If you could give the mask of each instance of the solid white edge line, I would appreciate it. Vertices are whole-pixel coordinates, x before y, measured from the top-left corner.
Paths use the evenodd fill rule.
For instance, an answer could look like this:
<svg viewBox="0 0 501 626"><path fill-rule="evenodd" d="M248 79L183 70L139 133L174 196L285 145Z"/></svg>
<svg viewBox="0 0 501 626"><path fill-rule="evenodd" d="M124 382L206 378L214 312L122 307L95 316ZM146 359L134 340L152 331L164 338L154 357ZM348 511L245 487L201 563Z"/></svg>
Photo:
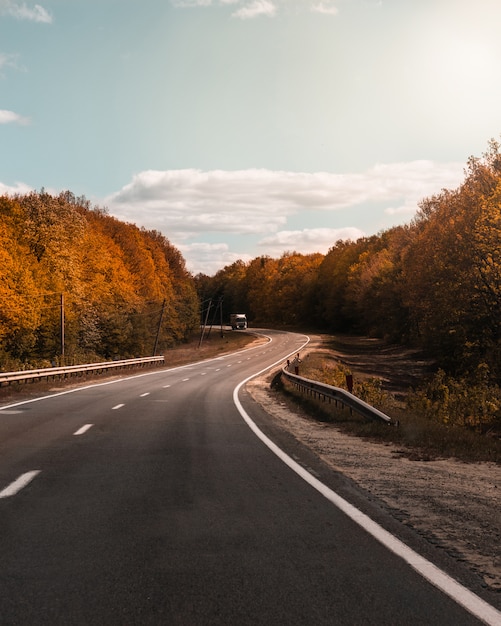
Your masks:
<svg viewBox="0 0 501 626"><path fill-rule="evenodd" d="M34 470L25 473L21 475L14 481L0 492L0 498L6 498L15 495L22 489L26 486L39 474L41 470Z"/></svg>
<svg viewBox="0 0 501 626"><path fill-rule="evenodd" d="M93 425L94 424L86 424L73 433L76 436L81 435L88 431Z"/></svg>
<svg viewBox="0 0 501 626"><path fill-rule="evenodd" d="M254 433L275 455L304 480L342 511L383 545L406 562L424 578L451 598L462 607L489 626L499 626L501 622L501 612L468 589L394 536L311 474L288 455L263 433L243 408L238 396L240 389L250 380L258 376L282 362L287 358L301 349L310 341L308 337L308 341L285 357L244 380L235 387L233 394L233 400L243 419Z"/></svg>

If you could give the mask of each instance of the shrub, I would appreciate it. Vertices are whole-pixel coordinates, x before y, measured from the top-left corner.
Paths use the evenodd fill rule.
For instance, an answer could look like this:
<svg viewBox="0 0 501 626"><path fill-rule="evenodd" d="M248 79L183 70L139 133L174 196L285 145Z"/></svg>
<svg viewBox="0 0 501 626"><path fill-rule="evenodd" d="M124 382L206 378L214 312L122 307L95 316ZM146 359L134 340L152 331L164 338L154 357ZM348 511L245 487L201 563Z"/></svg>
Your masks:
<svg viewBox="0 0 501 626"><path fill-rule="evenodd" d="M480 364L472 375L457 379L447 375L443 370L439 370L430 382L421 389L410 395L408 399L409 407L418 412L429 419L437 420L445 424L457 425L483 432L501 425L501 390L499 386L490 384L488 367L484 364Z"/></svg>

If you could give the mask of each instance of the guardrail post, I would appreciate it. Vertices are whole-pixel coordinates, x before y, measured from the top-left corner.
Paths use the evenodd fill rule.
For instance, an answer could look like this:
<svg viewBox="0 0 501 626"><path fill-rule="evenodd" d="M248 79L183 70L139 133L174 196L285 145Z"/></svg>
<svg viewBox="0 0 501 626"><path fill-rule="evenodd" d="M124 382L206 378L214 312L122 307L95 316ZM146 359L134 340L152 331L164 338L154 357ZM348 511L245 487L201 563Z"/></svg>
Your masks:
<svg viewBox="0 0 501 626"><path fill-rule="evenodd" d="M346 374L346 383L348 392L352 393L353 389L353 375L351 374Z"/></svg>

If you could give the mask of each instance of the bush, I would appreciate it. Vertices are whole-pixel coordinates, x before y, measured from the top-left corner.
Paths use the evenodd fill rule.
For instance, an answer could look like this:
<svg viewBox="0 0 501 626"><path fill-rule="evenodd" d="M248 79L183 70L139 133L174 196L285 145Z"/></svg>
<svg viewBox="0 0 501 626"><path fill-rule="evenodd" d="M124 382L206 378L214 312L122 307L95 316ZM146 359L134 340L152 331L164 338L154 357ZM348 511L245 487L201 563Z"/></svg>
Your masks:
<svg viewBox="0 0 501 626"><path fill-rule="evenodd" d="M352 373L350 369L334 360L332 357L321 354L314 354L308 354L303 362L299 373L304 377L314 380L336 387L347 389L346 376ZM396 403L394 397L383 389L382 382L379 378L373 378L363 379L357 377L354 382L353 394L370 405L384 412L395 407Z"/></svg>
<svg viewBox="0 0 501 626"><path fill-rule="evenodd" d="M392 395L384 390L380 379L375 378L366 380L356 377L353 394L386 413L399 423L399 428L389 427L381 422L363 418L354 411L344 410L336 405L302 394L291 385L284 385L284 395L298 404L313 418L321 421L334 423L346 432L381 442L392 443L399 446L399 453L416 460L426 460L451 457L470 462L490 461L501 464L501 439L495 436L485 436L486 432L496 435L501 429L500 413L501 401L501 389L489 383L489 372L485 366L480 366L471 378L456 380L439 371L431 381L420 390L409 395L407 405L397 402ZM324 353L312 353L302 361L300 376L346 389L346 375L350 371L331 356Z"/></svg>
<svg viewBox="0 0 501 626"><path fill-rule="evenodd" d="M457 379L447 375L443 370L439 370L430 382L421 389L409 396L408 401L409 407L429 419L437 420L445 424L463 426L480 432L484 432L501 426L501 389L496 385L489 384L489 372L486 364L480 364L473 375Z"/></svg>

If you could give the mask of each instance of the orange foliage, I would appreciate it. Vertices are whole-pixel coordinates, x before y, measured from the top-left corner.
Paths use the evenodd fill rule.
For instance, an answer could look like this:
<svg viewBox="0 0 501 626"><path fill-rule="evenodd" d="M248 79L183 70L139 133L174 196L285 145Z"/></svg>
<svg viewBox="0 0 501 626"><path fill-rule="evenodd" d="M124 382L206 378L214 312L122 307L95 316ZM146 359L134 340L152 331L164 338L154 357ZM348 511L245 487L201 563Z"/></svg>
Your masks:
<svg viewBox="0 0 501 626"><path fill-rule="evenodd" d="M0 197L0 368L15 359L27 362L53 361L60 352L61 294L64 294L65 332L66 337L65 350L67 358L77 361L152 354L162 310L159 347L167 347L191 334L198 320L198 304L193 280L185 268L184 261L178 251L160 234L120 222L99 208L91 209L86 200L65 192L56 197L43 192L14 198Z"/></svg>

